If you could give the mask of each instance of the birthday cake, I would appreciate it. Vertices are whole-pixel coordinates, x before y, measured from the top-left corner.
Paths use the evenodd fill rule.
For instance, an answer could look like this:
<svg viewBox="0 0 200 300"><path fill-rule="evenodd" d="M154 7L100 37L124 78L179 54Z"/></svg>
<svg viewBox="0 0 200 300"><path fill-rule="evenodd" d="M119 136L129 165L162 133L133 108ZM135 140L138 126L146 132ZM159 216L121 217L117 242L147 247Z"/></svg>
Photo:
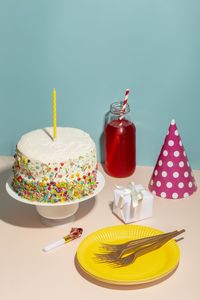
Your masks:
<svg viewBox="0 0 200 300"><path fill-rule="evenodd" d="M96 148L95 144L89 135L80 129L72 128L57 127L57 137L53 141L53 128L48 128L35 130L23 135L17 144L13 169L14 174L12 184L14 190L22 197L32 201L51 203L66 202L70 200L80 199L85 196L92 195L97 186L97 165Z"/></svg>

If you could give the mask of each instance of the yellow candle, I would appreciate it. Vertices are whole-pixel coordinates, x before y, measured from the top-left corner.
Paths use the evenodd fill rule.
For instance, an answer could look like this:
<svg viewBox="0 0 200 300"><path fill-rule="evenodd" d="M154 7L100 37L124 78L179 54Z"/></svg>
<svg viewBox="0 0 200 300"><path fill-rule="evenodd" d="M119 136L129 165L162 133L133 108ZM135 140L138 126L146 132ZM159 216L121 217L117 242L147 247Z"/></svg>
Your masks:
<svg viewBox="0 0 200 300"><path fill-rule="evenodd" d="M57 135L56 126L56 91L54 87L52 97L53 102L52 100L53 110L53 139L55 139Z"/></svg>

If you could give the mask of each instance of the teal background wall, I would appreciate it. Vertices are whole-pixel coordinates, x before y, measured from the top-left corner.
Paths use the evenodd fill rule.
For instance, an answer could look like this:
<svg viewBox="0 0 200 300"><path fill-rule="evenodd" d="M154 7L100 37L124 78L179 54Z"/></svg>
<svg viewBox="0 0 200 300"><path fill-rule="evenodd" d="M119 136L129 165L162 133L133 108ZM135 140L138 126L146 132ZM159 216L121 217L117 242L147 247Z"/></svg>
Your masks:
<svg viewBox="0 0 200 300"><path fill-rule="evenodd" d="M131 89L129 100L132 111L132 117L137 127L137 161L139 165L153 165L157 158L171 119L175 118L192 167L200 169L200 140L199 136L200 128L200 90L199 86L200 76L200 1L195 0L68 0L0 0L0 155L13 155L16 144L21 135L31 130L52 125L51 102L51 93L54 86L57 90L57 117L59 126L67 126L78 127L90 133L97 145L99 160L103 159L100 148L100 139L104 124L104 117L107 112L112 101L122 100L127 87Z"/></svg>

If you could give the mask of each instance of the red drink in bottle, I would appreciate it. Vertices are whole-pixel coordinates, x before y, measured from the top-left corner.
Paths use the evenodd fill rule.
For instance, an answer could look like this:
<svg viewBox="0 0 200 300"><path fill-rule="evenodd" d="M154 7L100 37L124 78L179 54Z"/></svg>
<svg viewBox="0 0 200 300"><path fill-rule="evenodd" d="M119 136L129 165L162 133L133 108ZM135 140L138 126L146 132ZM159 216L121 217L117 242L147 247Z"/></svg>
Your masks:
<svg viewBox="0 0 200 300"><path fill-rule="evenodd" d="M108 174L114 177L127 177L133 174L135 170L136 164L136 129L134 124L128 118L129 107L128 103L125 111L124 111L122 117L122 102L120 102L111 104L110 119L107 124L105 128L105 164L106 170Z"/></svg>

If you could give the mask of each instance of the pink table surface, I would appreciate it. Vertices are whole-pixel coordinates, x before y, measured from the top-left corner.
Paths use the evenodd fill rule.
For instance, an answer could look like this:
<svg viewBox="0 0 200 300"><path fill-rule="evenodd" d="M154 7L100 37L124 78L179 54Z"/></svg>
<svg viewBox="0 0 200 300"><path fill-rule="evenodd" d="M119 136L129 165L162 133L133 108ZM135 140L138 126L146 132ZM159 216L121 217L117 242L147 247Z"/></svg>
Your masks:
<svg viewBox="0 0 200 300"><path fill-rule="evenodd" d="M131 299L144 300L167 299L180 299L185 300L190 298L194 300L200 299L199 258L200 241L199 237L200 219L200 189L190 197L185 199L168 200L156 197L154 198L153 217L136 223L141 225L150 226L165 231L185 228L184 240L179 242L181 253L180 263L176 271L169 277L155 284L135 286L116 286L99 282L82 273L75 263L75 256L78 245L87 235L98 229L109 226L123 224L120 220L113 215L110 206L113 196L113 190L116 184L125 185L132 180L137 184L141 183L147 188L153 168L149 167L137 167L135 174L129 178L123 179L111 178L104 173L102 166L98 166L105 177L106 183L104 188L93 200L80 203L79 209L74 217L74 221L65 225L57 227L48 227L42 224L39 216L34 206L20 203L13 199L6 193L5 184L10 173L13 161L12 157L0 157L0 234L1 240L0 245L0 299L4 300L61 299L84 299L125 300ZM69 232L72 226L77 227L83 227L84 231L82 237L69 244L47 253L42 252L42 248L51 242L55 241ZM200 180L200 171L193 171L198 186Z"/></svg>

